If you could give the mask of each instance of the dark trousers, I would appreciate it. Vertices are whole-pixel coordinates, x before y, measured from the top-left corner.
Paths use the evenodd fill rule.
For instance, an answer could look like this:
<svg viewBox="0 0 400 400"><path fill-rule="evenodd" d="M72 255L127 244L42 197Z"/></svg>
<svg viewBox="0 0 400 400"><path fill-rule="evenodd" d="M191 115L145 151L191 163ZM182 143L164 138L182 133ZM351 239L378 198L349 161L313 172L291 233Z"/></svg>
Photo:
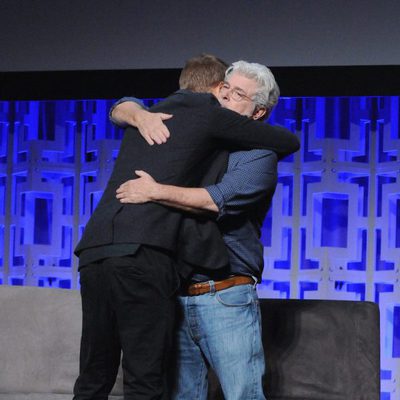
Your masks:
<svg viewBox="0 0 400 400"><path fill-rule="evenodd" d="M124 384L124 400L156 400L168 398L166 379L173 328L175 292L180 284L170 256L165 252L152 248L141 246L135 255L129 256L108 258L82 268L80 275L83 317L80 359L80 374L74 386L74 400L106 400L115 383L122 351L122 364Z"/></svg>

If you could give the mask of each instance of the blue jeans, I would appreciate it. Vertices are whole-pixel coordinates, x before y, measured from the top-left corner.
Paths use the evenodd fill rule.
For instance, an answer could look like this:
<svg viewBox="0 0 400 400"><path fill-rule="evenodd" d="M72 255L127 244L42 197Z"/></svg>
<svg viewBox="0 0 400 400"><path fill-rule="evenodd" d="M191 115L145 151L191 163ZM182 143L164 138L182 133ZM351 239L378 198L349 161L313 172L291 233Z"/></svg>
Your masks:
<svg viewBox="0 0 400 400"><path fill-rule="evenodd" d="M181 317L180 325L178 331L176 355L177 359L177 370L173 388L172 400L205 400L207 396L208 383L207 378L207 372L209 364L213 368L219 379L226 400L265 400L262 385L265 368L264 355L261 338L261 325L259 304L255 285L248 284L236 286L220 291L197 296L182 296L178 298Z"/></svg>

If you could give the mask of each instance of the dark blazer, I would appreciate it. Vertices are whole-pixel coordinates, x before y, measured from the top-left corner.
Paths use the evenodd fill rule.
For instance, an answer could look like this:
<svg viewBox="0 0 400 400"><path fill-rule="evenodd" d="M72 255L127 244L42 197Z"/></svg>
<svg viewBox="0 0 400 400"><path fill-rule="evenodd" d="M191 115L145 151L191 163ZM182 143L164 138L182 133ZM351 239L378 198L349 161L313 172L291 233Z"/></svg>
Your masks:
<svg viewBox="0 0 400 400"><path fill-rule="evenodd" d="M217 150L225 148L236 149L269 148L281 158L299 149L299 141L291 132L284 128L260 123L221 107L215 97L210 94L202 94L185 91L179 91L151 108L151 112L164 112L173 114L173 118L165 121L171 133L171 137L165 144L158 146L149 146L133 127L126 129L112 174L105 191L86 227L83 235L75 250L77 255L85 249L116 243L136 243L159 247L177 252L182 216L181 212L156 203L137 204L122 204L115 198L116 190L121 184L134 176L134 170L143 169L161 183L192 187L198 187L202 178L217 155ZM205 222L206 229L200 226L190 228L198 230L191 241L192 250L181 249L180 253L189 263L210 268L218 268L226 264L228 260L224 244L215 223Z"/></svg>

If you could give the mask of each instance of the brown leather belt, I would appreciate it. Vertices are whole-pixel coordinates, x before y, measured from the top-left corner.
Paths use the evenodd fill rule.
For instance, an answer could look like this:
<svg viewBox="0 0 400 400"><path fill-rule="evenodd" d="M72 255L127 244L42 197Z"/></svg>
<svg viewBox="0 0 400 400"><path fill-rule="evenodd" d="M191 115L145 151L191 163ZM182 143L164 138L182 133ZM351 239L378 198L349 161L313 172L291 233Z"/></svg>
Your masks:
<svg viewBox="0 0 400 400"><path fill-rule="evenodd" d="M234 286L255 283L254 279L248 276L235 276L219 281L214 281L214 285L215 291L223 290ZM211 292L211 286L208 280L207 282L198 283L190 284L184 292L184 295L195 296Z"/></svg>

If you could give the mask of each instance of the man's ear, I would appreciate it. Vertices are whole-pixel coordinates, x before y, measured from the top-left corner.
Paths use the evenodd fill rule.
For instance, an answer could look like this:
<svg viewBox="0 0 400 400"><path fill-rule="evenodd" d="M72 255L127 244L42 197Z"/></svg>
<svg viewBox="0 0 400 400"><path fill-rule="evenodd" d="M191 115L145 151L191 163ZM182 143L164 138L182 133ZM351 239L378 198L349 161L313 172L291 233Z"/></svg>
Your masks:
<svg viewBox="0 0 400 400"><path fill-rule="evenodd" d="M224 82L222 81L218 83L211 87L210 91L214 96L218 98L219 92L220 92L220 88L223 86Z"/></svg>
<svg viewBox="0 0 400 400"><path fill-rule="evenodd" d="M252 116L252 119L257 120L264 119L268 116L267 111L268 110L264 107L257 107L255 111Z"/></svg>

